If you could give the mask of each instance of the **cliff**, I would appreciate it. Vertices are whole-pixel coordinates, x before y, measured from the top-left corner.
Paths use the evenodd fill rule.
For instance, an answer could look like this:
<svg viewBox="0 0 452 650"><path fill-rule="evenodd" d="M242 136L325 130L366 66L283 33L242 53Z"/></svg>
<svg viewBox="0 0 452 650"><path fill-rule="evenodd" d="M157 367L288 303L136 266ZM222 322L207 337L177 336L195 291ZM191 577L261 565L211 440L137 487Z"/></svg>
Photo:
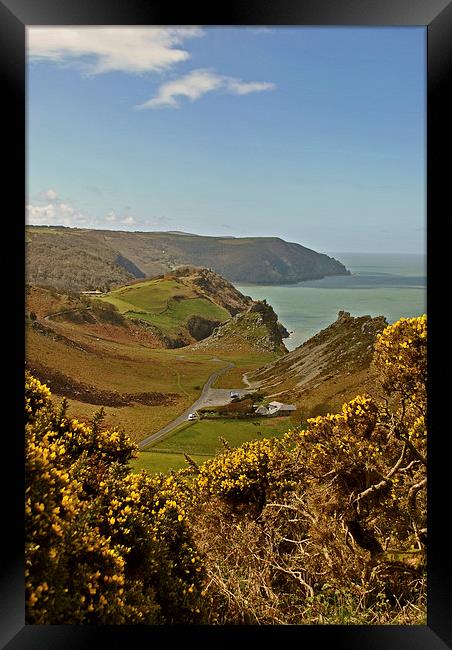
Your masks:
<svg viewBox="0 0 452 650"><path fill-rule="evenodd" d="M162 232L129 232L70 228L62 227L26 226L26 270L28 282L78 291L94 288L105 290L126 283L134 278L153 277L169 272L182 265L198 266L213 270L230 281L240 283L274 284L295 283L305 280L316 279L331 275L344 275L350 273L341 262L296 243L287 242L277 237L214 237Z"/></svg>
<svg viewBox="0 0 452 650"><path fill-rule="evenodd" d="M283 342L283 330L272 307L264 301L253 302L244 312L238 314L231 319L217 327L209 337L190 347L194 350L208 350L222 352L232 351L245 353L253 351L272 352L277 352L281 354L286 354L287 350Z"/></svg>

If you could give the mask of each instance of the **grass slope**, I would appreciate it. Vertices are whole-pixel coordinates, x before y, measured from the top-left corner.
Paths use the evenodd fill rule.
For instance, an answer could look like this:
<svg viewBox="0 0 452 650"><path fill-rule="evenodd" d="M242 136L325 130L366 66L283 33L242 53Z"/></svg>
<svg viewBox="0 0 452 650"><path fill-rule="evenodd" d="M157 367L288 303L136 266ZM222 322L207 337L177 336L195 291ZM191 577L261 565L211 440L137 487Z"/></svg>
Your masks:
<svg viewBox="0 0 452 650"><path fill-rule="evenodd" d="M185 326L189 318L193 316L199 316L208 320L224 322L230 318L229 311L215 304L208 299L199 297L195 292L184 284L175 280L156 279L113 290L101 299L115 305L122 314L129 318L137 318L148 321L162 330L164 334L175 335L180 333L181 327Z"/></svg>

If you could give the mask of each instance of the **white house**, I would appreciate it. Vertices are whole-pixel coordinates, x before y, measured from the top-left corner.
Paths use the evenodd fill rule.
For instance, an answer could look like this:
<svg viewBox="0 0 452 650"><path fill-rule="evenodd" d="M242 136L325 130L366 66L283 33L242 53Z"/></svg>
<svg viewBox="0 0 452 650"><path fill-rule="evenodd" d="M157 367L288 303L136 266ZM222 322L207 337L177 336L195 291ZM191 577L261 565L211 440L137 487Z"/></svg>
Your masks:
<svg viewBox="0 0 452 650"><path fill-rule="evenodd" d="M268 406L261 405L255 410L255 414L264 416L279 415L288 415L292 412L296 410L296 405L286 404L276 401L272 401L274 402L270 402Z"/></svg>
<svg viewBox="0 0 452 650"><path fill-rule="evenodd" d="M276 415L274 414L283 415L288 414L296 410L296 406L291 404L286 404L276 401L271 401L268 406L269 415Z"/></svg>
<svg viewBox="0 0 452 650"><path fill-rule="evenodd" d="M266 416L270 413L269 412L268 408L262 405L261 405L256 408L255 413L257 415L262 415Z"/></svg>

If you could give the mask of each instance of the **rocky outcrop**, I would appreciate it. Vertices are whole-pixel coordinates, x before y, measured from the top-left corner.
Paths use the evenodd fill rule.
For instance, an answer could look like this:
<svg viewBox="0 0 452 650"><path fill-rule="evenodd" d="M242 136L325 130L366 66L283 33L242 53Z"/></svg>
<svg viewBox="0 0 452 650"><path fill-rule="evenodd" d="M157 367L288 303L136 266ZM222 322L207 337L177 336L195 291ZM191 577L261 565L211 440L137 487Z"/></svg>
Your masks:
<svg viewBox="0 0 452 650"><path fill-rule="evenodd" d="M281 331L276 314L271 306L264 301L255 301L243 312L217 327L208 338L194 345L191 349L202 350L207 349L211 350L234 351L251 351L274 352L285 354L287 350L284 345Z"/></svg>
<svg viewBox="0 0 452 650"><path fill-rule="evenodd" d="M220 325L220 321L207 319L200 316L195 315L190 317L186 323L186 326L190 335L197 341L203 340L204 339L211 335L214 330Z"/></svg>
<svg viewBox="0 0 452 650"><path fill-rule="evenodd" d="M200 297L207 298L219 306L224 308L233 316L243 311L254 302L249 296L244 295L234 287L231 283L211 269L187 265L183 265L164 275L165 279L176 279L196 291Z"/></svg>
<svg viewBox="0 0 452 650"><path fill-rule="evenodd" d="M346 386L352 393L355 376L363 386L370 377L374 345L377 336L388 324L383 316L373 317L369 316L353 317L348 312L340 311L335 322L280 359L249 374L246 378L252 388L259 388L268 395L282 399L297 399L301 400L316 393L325 397L341 390Z"/></svg>

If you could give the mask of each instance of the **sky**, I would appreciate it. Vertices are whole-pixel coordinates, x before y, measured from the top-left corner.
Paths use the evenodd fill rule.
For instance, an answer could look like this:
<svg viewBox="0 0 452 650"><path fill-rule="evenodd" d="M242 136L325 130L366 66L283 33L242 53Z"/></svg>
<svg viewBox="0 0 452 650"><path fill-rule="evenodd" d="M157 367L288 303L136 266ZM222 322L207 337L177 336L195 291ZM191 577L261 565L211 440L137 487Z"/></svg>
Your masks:
<svg viewBox="0 0 452 650"><path fill-rule="evenodd" d="M424 253L426 231L426 27L146 27L43 27L27 27L27 179L26 224L138 231L178 231L217 236L275 236L323 252Z"/></svg>

